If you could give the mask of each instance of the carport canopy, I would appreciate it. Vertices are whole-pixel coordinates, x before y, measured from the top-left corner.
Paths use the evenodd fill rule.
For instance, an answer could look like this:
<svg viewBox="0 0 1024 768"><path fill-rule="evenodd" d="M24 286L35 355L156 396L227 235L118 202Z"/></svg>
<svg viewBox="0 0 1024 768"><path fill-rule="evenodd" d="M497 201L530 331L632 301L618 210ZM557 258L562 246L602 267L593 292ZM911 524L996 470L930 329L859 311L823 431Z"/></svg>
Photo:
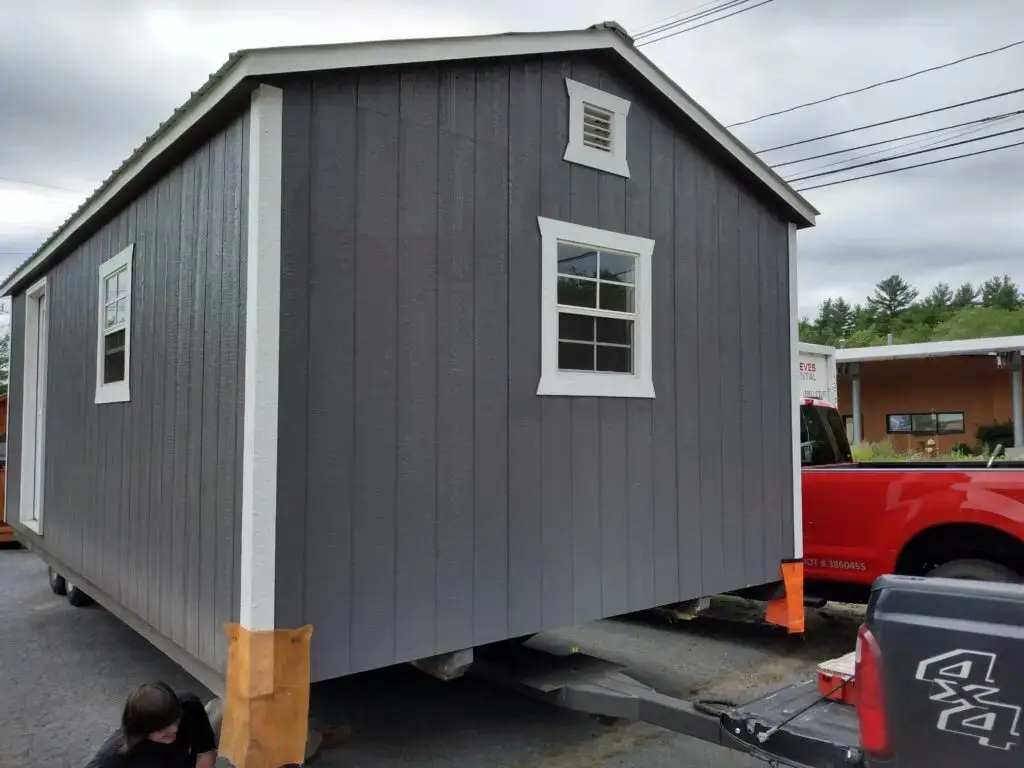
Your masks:
<svg viewBox="0 0 1024 768"><path fill-rule="evenodd" d="M1002 357L1011 372L1012 402L1012 413L1014 432L1014 447L1024 447L1024 404L1022 398L1021 352L1024 348L1024 335L987 338L930 342L910 344L896 344L836 350L836 362L840 365L846 364L850 373L855 444L861 442L863 434L861 412L861 383L858 363L865 362L922 358L989 355L997 358Z"/></svg>

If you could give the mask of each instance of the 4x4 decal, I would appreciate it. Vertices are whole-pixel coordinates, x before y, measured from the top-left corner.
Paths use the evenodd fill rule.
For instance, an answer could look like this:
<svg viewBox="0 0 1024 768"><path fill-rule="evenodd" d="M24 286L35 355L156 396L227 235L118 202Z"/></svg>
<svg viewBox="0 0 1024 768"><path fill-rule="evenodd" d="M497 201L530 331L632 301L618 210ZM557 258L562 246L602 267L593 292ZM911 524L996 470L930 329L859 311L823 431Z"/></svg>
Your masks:
<svg viewBox="0 0 1024 768"><path fill-rule="evenodd" d="M917 680L933 684L929 699L943 704L944 708L938 718L937 729L974 738L982 746L1006 751L1020 742L1019 726L1021 707L999 701L1000 689L995 685L994 670L997 659L996 654L971 650L959 649L929 658L919 663L915 675Z"/></svg>

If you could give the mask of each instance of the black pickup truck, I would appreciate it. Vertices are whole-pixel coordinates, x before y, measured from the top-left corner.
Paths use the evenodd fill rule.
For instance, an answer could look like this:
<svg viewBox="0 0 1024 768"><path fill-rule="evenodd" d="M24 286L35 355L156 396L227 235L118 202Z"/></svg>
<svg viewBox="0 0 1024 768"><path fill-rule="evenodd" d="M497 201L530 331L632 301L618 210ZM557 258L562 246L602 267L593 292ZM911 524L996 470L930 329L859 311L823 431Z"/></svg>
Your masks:
<svg viewBox="0 0 1024 768"><path fill-rule="evenodd" d="M477 658L473 666L478 673L563 707L589 713L607 721L619 719L641 720L759 757L770 764L820 768L1024 768L1021 713L1024 706L1024 585L908 576L882 576L873 584L865 621L859 630L852 706L823 695L814 679L787 685L739 706L728 703L678 699L661 694L631 678L625 668L576 652L529 643Z"/></svg>
<svg viewBox="0 0 1024 768"><path fill-rule="evenodd" d="M866 617L858 636L854 706L823 700L812 681L787 687L720 716L731 745L782 763L810 768L861 766L872 768L1020 768L1024 765L1024 745L1021 736L1024 701L1024 589L1021 585L884 575L874 583Z"/></svg>

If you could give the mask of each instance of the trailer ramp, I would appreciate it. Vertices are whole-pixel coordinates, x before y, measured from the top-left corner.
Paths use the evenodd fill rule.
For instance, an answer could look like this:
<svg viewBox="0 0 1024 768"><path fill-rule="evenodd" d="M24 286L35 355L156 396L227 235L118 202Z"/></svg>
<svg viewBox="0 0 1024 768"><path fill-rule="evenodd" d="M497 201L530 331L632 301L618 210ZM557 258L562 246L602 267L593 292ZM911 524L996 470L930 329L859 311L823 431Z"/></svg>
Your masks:
<svg viewBox="0 0 1024 768"><path fill-rule="evenodd" d="M579 652L570 646L550 643L535 637L522 644L502 644L478 650L469 674L510 688L559 707L596 716L603 721L625 720L646 722L685 735L782 764L804 768L859 768L864 765L858 745L856 714L850 706L821 697L815 680L784 686L743 705L676 698L661 693L629 676L625 666Z"/></svg>

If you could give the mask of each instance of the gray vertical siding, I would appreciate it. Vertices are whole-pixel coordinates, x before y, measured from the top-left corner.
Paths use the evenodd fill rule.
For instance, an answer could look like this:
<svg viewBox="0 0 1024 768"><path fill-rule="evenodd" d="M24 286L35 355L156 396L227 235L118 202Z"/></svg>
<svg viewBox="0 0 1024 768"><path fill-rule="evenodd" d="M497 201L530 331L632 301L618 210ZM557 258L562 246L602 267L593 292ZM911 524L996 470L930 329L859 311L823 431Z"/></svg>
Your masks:
<svg viewBox="0 0 1024 768"><path fill-rule="evenodd" d="M786 224L679 127L635 84L597 58L550 58L331 74L286 80L281 400L289 405L281 426L278 544L278 624L314 623L313 676L318 679L777 579L779 561L792 553L789 310ZM654 400L538 397L540 317L540 215L653 238ZM567 75L629 98L629 180L563 162L568 126Z"/></svg>
<svg viewBox="0 0 1024 768"><path fill-rule="evenodd" d="M237 119L165 175L48 273L49 340L43 537L36 543L199 661L216 670L224 669L227 644L220 625L238 616L238 548L244 317L246 182L248 115ZM134 241L130 402L95 405L98 272L100 264ZM20 494L23 351L19 342L25 327L25 296L14 297L9 444L9 517L16 519Z"/></svg>

